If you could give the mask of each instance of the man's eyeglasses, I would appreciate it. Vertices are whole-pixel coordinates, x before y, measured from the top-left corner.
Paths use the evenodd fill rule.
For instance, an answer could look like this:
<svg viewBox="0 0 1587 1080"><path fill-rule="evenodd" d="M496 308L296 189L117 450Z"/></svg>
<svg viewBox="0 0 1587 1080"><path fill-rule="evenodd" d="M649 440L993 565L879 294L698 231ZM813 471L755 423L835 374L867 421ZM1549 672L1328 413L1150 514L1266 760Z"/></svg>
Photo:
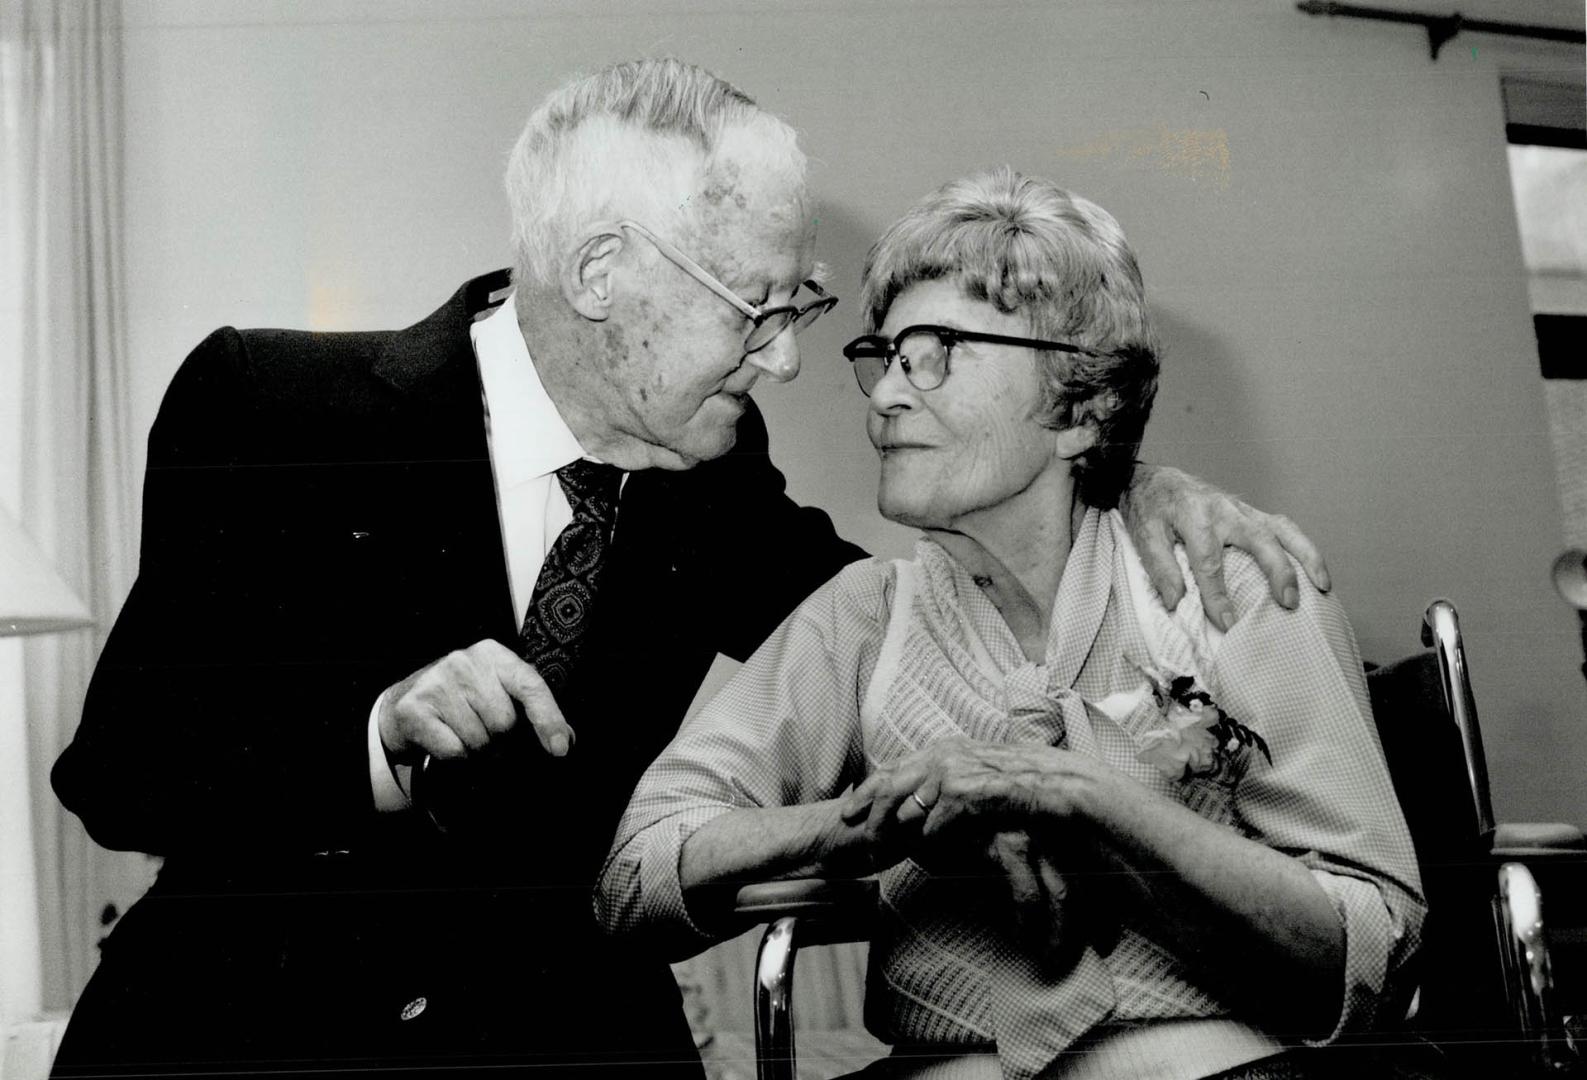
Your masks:
<svg viewBox="0 0 1587 1080"><path fill-rule="evenodd" d="M869 397L896 358L911 385L922 392L939 388L950 374L950 355L955 345L964 341L1052 350L1096 356L1105 355L1069 343L993 334L936 325L920 324L906 327L891 339L878 335L864 335L853 340L843 348L843 353L850 360L861 391Z"/></svg>
<svg viewBox="0 0 1587 1080"><path fill-rule="evenodd" d="M632 230L651 242L663 256L729 303L752 323L744 338L744 350L746 354L755 352L770 344L775 338L791 325L795 333L801 331L838 303L838 298L829 294L813 280L803 281L803 287L815 294L815 299L803 306L792 303L767 307L752 304L744 300L678 248L631 219L617 222L619 227Z"/></svg>

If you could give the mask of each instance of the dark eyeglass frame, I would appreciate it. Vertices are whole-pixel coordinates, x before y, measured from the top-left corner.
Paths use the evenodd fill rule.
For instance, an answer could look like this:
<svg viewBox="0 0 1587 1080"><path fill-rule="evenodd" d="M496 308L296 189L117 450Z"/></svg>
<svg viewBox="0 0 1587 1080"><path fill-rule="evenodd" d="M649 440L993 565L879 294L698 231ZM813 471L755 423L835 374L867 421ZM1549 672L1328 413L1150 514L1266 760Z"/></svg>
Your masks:
<svg viewBox="0 0 1587 1080"><path fill-rule="evenodd" d="M898 358L907 379L918 391L927 392L939 388L951 374L951 357L953 348L962 341L1060 351L1097 357L1116 355L1087 349L1070 343L981 332L933 324L916 324L904 328L890 339L874 334L857 337L844 346L842 352L851 363L860 389L868 397L887 372L894 358ZM944 354L941 378L923 385L907 358L900 355L899 346L907 336L923 332L933 334L942 343Z"/></svg>
<svg viewBox="0 0 1587 1080"><path fill-rule="evenodd" d="M636 221L625 219L617 222L618 227L632 230L648 240L665 257L731 305L752 322L744 337L745 354L754 353L767 346L791 325L795 333L802 331L823 314L837 305L839 298L828 293L814 280L805 280L801 286L815 294L815 299L803 305L793 303L764 307L746 301L680 249Z"/></svg>

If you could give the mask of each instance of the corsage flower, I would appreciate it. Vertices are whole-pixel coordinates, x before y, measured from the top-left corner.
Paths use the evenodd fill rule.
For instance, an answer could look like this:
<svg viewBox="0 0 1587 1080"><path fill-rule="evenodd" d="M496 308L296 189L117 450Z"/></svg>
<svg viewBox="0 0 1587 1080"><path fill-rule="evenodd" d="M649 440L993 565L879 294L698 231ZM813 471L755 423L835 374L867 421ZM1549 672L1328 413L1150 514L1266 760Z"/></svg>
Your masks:
<svg viewBox="0 0 1587 1080"><path fill-rule="evenodd" d="M1155 767L1172 780L1181 781L1198 776L1217 776L1226 773L1241 750L1253 744L1271 764L1271 752L1262 737L1223 710L1195 678L1131 661L1144 676L1144 684L1136 691L1110 695L1095 705L1099 710L1117 721L1130 714L1149 693L1161 714L1162 724L1138 735L1136 760Z"/></svg>

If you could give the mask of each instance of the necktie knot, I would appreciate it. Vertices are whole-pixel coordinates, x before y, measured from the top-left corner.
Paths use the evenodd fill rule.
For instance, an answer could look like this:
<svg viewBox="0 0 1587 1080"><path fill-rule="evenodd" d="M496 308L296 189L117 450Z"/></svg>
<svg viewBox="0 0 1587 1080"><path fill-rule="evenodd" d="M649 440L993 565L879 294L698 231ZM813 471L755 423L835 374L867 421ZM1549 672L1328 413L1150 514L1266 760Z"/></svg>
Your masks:
<svg viewBox="0 0 1587 1080"><path fill-rule="evenodd" d="M598 521L609 527L614 520L623 472L614 466L596 463L580 458L556 470L556 475L576 520L590 518Z"/></svg>

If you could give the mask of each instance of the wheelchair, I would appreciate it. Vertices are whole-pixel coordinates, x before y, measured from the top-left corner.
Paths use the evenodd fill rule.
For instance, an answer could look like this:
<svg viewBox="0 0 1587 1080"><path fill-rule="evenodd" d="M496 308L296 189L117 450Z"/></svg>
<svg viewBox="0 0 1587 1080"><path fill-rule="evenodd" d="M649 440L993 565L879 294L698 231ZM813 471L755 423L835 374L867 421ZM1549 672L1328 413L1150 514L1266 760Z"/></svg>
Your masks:
<svg viewBox="0 0 1587 1080"><path fill-rule="evenodd" d="M1587 839L1575 826L1555 823L1495 823L1483 746L1456 609L1448 600L1436 600L1424 612L1420 636L1427 649L1382 668L1368 665L1367 681L1383 751L1413 840L1429 908L1418 961L1417 988L1404 1023L1372 1036L1378 1046L1418 1053L1439 1077L1586 1077L1587 979L1563 960L1587 961ZM869 940L877 903L875 880L804 879L747 884L737 892L736 919L744 927L767 924L756 958L754 1015L758 1080L796 1080L792 993L795 962L800 947ZM1566 930L1545 926L1544 892L1570 916ZM1556 952L1563 968L1576 978L1555 983Z"/></svg>

